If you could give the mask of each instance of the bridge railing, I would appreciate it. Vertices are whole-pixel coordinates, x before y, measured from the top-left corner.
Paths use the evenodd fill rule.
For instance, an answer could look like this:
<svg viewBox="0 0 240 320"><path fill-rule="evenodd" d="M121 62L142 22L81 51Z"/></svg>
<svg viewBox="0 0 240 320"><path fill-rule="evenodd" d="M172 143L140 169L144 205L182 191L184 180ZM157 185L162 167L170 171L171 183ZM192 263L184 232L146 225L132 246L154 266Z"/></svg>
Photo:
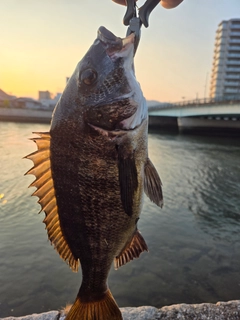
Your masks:
<svg viewBox="0 0 240 320"><path fill-rule="evenodd" d="M171 109L193 107L198 107L202 105L212 105L227 104L240 103L240 95L237 95L230 98L230 97L207 98L206 98L190 100L185 100L178 102L169 103L165 103L153 106L148 106L148 111L154 111L158 110Z"/></svg>

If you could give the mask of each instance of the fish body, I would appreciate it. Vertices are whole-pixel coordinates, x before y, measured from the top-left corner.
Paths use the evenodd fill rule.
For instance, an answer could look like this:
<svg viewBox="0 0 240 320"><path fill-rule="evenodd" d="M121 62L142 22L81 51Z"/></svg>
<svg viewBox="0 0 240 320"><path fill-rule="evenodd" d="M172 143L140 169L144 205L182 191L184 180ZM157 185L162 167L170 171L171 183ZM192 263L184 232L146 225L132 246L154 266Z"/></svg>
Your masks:
<svg viewBox="0 0 240 320"><path fill-rule="evenodd" d="M75 302L65 319L107 320L122 319L120 311L107 286L107 277L113 261L116 269L149 249L137 228L137 224L142 209L144 192L158 205L162 207L162 197L161 182L156 170L148 157L147 135L148 127L147 106L140 87L135 77L133 64L134 34L122 40L118 38L105 28L100 26L97 38L77 67L69 81L54 111L49 133L38 133L40 137L32 139L37 143L38 151L26 157L34 161L34 166L28 173L36 175L36 179L31 185L38 188L35 192L46 215L44 220L49 238L62 258L68 263L73 270L77 271L80 261L82 272L82 283Z"/></svg>

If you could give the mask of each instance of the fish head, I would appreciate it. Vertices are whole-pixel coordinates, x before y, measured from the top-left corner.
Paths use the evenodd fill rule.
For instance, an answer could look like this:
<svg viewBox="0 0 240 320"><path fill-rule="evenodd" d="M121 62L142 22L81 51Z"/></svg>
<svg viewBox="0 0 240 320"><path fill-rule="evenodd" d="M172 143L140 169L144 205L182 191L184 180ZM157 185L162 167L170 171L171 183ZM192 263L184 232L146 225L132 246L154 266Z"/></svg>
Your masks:
<svg viewBox="0 0 240 320"><path fill-rule="evenodd" d="M123 39L116 36L104 27L99 27L97 38L84 57L78 64L72 76L69 80L60 100L55 109L52 121L52 127L56 126L58 123L67 119L78 121L80 126L89 126L112 131L133 129L140 124L147 116L147 110L146 101L142 93L140 86L135 77L133 60L134 52L134 33Z"/></svg>

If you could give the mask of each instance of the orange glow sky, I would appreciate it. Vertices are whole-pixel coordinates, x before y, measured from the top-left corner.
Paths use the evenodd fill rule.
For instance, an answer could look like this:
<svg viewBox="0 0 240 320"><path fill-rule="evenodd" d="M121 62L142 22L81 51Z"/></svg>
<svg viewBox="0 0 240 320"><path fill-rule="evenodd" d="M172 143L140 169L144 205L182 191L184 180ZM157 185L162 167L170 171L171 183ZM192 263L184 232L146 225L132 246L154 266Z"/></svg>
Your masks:
<svg viewBox="0 0 240 320"><path fill-rule="evenodd" d="M0 25L1 34L0 39L0 88L6 92L18 96L29 96L38 99L38 90L48 90L53 93L62 92L65 85L65 77L71 75L77 63L81 59L95 39L98 27L103 25L113 32L117 36L124 37L127 29L121 22L126 8L107 0L0 0L0 10L1 14ZM219 22L233 18L240 18L240 0L184 0L184 2L175 9L167 10L160 6L156 7L150 18L150 26L147 30L142 26L142 36L135 60L135 66L137 78L140 83L145 96L148 100L169 101L177 101L191 99L204 97L205 85L207 79L207 94L208 96L214 45L215 33ZM140 7L144 2L139 0Z"/></svg>

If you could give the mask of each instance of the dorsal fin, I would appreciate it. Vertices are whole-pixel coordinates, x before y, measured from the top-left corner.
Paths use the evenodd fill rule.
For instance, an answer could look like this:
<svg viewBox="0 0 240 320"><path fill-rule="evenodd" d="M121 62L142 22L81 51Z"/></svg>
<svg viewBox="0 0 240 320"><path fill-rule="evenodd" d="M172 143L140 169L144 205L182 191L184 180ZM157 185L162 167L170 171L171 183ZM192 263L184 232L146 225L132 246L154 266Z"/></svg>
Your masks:
<svg viewBox="0 0 240 320"><path fill-rule="evenodd" d="M35 175L36 179L29 185L37 188L37 190L31 195L40 197L38 202L41 206L41 211L44 211L46 215L45 219L42 221L45 223L49 239L59 254L61 258L65 260L73 271L77 272L79 265L79 260L74 257L63 234L60 224L57 204L52 176L51 168L50 155L50 133L33 132L36 134L40 136L40 137L30 139L37 143L38 150L24 157L33 161L34 165L26 174L31 174Z"/></svg>
<svg viewBox="0 0 240 320"><path fill-rule="evenodd" d="M126 245L120 254L114 259L114 263L115 269L117 269L128 262L134 259L134 258L138 258L143 251L147 251L148 253L148 248L146 244L144 239L138 230L136 230L133 236L131 241L128 243Z"/></svg>

